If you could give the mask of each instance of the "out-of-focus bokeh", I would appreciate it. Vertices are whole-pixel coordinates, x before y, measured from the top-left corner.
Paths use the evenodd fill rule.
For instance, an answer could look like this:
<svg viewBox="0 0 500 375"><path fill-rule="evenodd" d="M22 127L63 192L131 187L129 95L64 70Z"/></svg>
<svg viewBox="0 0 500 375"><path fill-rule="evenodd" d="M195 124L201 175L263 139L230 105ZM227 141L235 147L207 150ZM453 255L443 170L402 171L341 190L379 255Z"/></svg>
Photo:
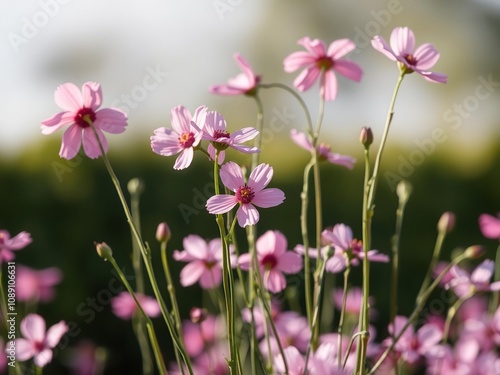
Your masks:
<svg viewBox="0 0 500 375"><path fill-rule="evenodd" d="M34 243L18 254L17 262L35 268L59 267L65 276L52 303L37 306L50 325L62 319L73 323L73 329L65 344L69 348L100 346L107 349L106 374L140 372L140 355L129 323L112 316L110 304L111 267L95 255L93 241L106 241L113 249L117 259L130 273L130 234L113 187L102 162L79 157L69 162L58 157L62 130L45 137L40 132L40 122L58 111L53 99L54 90L60 83L96 81L103 85L103 107L116 106L129 113L129 125L125 134L109 136L110 158L123 185L136 176L144 180L146 188L141 203L144 237L157 250L154 234L159 221L168 221L172 230L171 250L182 249L182 238L192 233L213 239L218 233L213 218L203 207L211 192L211 165L199 154L188 171L173 171L173 159L152 154L148 140L155 128L170 125L170 109L180 103L193 110L202 103L224 114L230 130L256 124L256 105L248 97L218 97L208 92L209 85L220 84L239 73L232 54L240 51L266 83L279 82L291 85L296 75L283 73L283 58L298 49L297 40L304 36L331 40L351 37L359 48L349 56L361 65L365 73L360 84L339 77L339 99L327 104L322 138L337 151L359 158L353 172L334 166L323 166L324 225L349 224L357 236L361 236L362 150L358 140L361 126L371 126L378 146L397 73L396 65L370 46L371 37L378 34L388 40L394 26L408 26L415 32L417 45L432 42L442 55L433 70L449 74L447 85L429 83L416 74L407 76L400 91L382 172L373 231L373 246L389 255L397 205L395 181L406 177L414 186L403 228L401 264L401 313L408 313L433 250L436 223L442 212L449 210L457 213L457 228L447 241L443 259L455 249L478 243L484 245L492 259L496 245L481 236L477 223L478 214L500 212L500 3L495 0L447 0L438 2L410 0L368 1L271 1L225 0L195 1L43 0L1 3L0 79L0 228L15 234L23 230L32 233ZM286 191L286 204L264 212L258 230L277 229L288 235L290 249L301 241L299 224L301 179L308 155L289 140L289 128L304 129L304 115L292 97L277 90L263 91L265 136L261 158L275 167L273 185ZM388 268L377 264L373 271L374 290L382 328L387 307ZM71 350L56 355L48 373L68 373ZM194 287L181 296L184 317L201 293ZM317 86L302 94L315 120L318 106ZM166 353L171 346L166 334L160 337ZM173 263L175 276L183 264Z"/></svg>

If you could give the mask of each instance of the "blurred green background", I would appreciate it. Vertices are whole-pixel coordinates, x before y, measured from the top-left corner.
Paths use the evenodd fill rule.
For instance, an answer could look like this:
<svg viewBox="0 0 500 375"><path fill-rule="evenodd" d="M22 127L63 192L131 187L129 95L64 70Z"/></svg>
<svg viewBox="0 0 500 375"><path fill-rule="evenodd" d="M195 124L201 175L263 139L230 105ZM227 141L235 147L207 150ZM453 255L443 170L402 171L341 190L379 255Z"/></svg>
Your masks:
<svg viewBox="0 0 500 375"><path fill-rule="evenodd" d="M142 178L146 187L141 203L143 236L158 250L154 237L157 223L167 220L172 230L171 250L182 249L182 239L192 232L211 239L218 233L213 217L202 208L211 184L211 167L202 155L196 155L195 163L186 171L173 171L174 158L159 157L150 150L149 138L155 128L169 125L171 107L182 103L192 111L202 103L223 113L231 130L255 124L256 106L246 97L216 97L207 93L210 85L222 83L239 73L231 55L240 51L266 83L282 82L290 85L296 76L282 72L283 57L301 48L295 42L302 37L322 38L327 42L344 37L353 39L359 48L349 56L363 67L364 77L359 84L340 78L338 99L326 107L322 139L336 151L358 157L354 171L331 165L322 165L322 185L325 226L345 222L360 237L363 169L359 132L362 126L371 126L378 146L397 70L393 63L369 47L369 39L377 33L388 39L393 27L405 25L414 30L418 45L431 41L442 54L434 70L450 75L448 85L432 84L415 75L407 76L402 86L382 168L373 227L373 247L389 255L397 204L393 181L405 176L415 188L407 207L401 243L400 313L408 313L434 247L437 220L445 210L457 215L456 228L446 241L442 259L447 259L454 248L478 244L486 246L490 258L495 256L496 243L482 238L477 222L479 214L500 212L500 97L497 82L500 78L500 7L496 0L395 1L193 1L48 1L4 2L0 6L1 24L5 37L0 44L2 62L0 95L3 105L0 121L0 227L14 235L23 230L30 232L35 242L17 254L17 262L34 268L59 267L64 271L64 282L57 287L57 299L38 308L50 325L62 319L72 323L74 334L66 344L73 347L86 338L109 350L106 374L140 373L139 351L129 323L113 317L109 303L93 305L93 299L104 295L112 278L111 267L96 256L93 241L107 241L119 262L130 273L131 237L119 201L102 161L79 157L70 162L57 157L62 131L45 138L39 131L40 121L54 114L53 92L61 82L83 83L92 79L103 84L103 106L117 106L129 112L129 127L123 135L109 137L110 158L124 189L131 178ZM291 248L301 241L299 220L302 173L308 155L288 139L289 128L304 129L304 115L288 94L269 89L261 92L265 107L263 160L274 167L272 186L282 188L287 198L283 206L261 211L260 234L271 228L286 233ZM372 278L380 331L386 326L389 265L373 265ZM192 287L181 293L183 314L202 300L198 288ZM45 371L49 374L69 373L64 363L68 355L63 351ZM317 116L317 86L303 95L314 120ZM143 81L158 71L155 89L143 91ZM161 344L168 353L171 342L162 334ZM172 263L176 276L184 264ZM360 281L356 269L352 283Z"/></svg>

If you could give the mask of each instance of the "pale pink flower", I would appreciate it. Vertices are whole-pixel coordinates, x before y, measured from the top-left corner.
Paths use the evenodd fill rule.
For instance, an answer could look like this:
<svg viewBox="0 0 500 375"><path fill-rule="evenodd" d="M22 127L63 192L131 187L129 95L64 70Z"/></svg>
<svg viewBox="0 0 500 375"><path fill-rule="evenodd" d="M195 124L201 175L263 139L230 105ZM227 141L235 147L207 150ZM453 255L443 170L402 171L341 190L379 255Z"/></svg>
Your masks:
<svg viewBox="0 0 500 375"><path fill-rule="evenodd" d="M493 275L495 266L494 261L487 259L480 264L469 274L469 272L457 266L453 266L450 270L450 272L453 277L445 286L446 289L452 288L456 295L460 297L470 293L492 291L496 291L500 290L500 281L490 282L491 278Z"/></svg>
<svg viewBox="0 0 500 375"><path fill-rule="evenodd" d="M178 261L189 262L181 271L180 276L180 282L182 286L189 286L198 282L203 289L210 289L220 285L222 278L222 264L223 256L222 243L220 238L213 239L208 242L197 235L189 235L183 239L184 251L174 251L173 258ZM234 247L230 245L229 250L232 263L236 261L235 256L231 254L234 252Z"/></svg>
<svg viewBox="0 0 500 375"><path fill-rule="evenodd" d="M479 223L480 229L484 237L494 239L500 240L500 217L496 217L488 214L483 214L479 216Z"/></svg>
<svg viewBox="0 0 500 375"><path fill-rule="evenodd" d="M238 224L242 227L256 224L259 220L259 213L254 206L265 208L273 207L282 203L286 199L282 190L275 188L266 188L273 176L273 171L272 167L264 163L257 166L251 173L246 183L240 166L233 162L228 162L221 167L220 173L220 177L223 183L227 188L235 193L235 195L221 194L210 197L207 202L206 207L209 213L214 214L224 214L239 204L237 214Z"/></svg>
<svg viewBox="0 0 500 375"><path fill-rule="evenodd" d="M29 314L21 321L20 330L23 337L15 339L16 353L16 359L20 361L25 361L34 357L34 364L39 367L43 367L51 362L53 354L52 350L59 342L69 328L63 320L52 326L47 331L45 321L39 314Z"/></svg>
<svg viewBox="0 0 500 375"><path fill-rule="evenodd" d="M86 155L93 159L102 155L95 133L90 124L92 123L105 153L107 152L108 146L103 131L114 134L118 134L124 132L127 125L127 115L121 110L114 108L108 108L98 109L102 102L101 84L94 82L86 82L80 91L77 86L72 83L66 83L59 86L55 92L55 103L64 110L48 119L44 120L41 127L43 134L51 134L65 125L69 125L68 129L64 132L59 156L69 160L76 156L82 144Z"/></svg>
<svg viewBox="0 0 500 375"><path fill-rule="evenodd" d="M102 374L104 370L104 359L103 353L104 349L97 346L92 342L86 339L82 339L75 347L71 348L69 352L68 367L71 367L71 375L91 375Z"/></svg>
<svg viewBox="0 0 500 375"><path fill-rule="evenodd" d="M196 109L193 117L188 109L181 105L174 107L171 111L171 123L172 129L168 129L163 127L154 130L154 135L150 137L152 150L159 155L170 156L180 153L176 160L173 169L180 170L189 167L193 159L194 153L194 148L198 146L202 138L202 128L204 127L207 108L205 106L201 106Z"/></svg>
<svg viewBox="0 0 500 375"><path fill-rule="evenodd" d="M311 332L308 323L307 318L294 311L284 311L277 316L274 320L275 327L281 344L283 348L290 346L294 346L302 352L305 353L309 344ZM272 357L280 352L277 339L269 325L268 332L271 332L271 337L262 339L259 345L261 352L265 357L269 350Z"/></svg>
<svg viewBox="0 0 500 375"><path fill-rule="evenodd" d="M267 231L257 239L256 244L257 257L265 288L274 293L282 291L286 286L286 281L284 273L291 274L299 272L302 268L302 257L295 252L287 250L287 239L280 231ZM238 260L242 269L247 270L251 267L251 257L249 253L245 253L240 256Z"/></svg>
<svg viewBox="0 0 500 375"><path fill-rule="evenodd" d="M260 81L260 76L255 75L249 63L238 53L233 56L236 62L242 71L242 73L238 74L235 78L229 79L227 84L223 85L214 85L210 87L209 91L216 94L225 95L235 95L250 94L254 92L257 86Z"/></svg>
<svg viewBox="0 0 500 375"><path fill-rule="evenodd" d="M111 303L113 313L120 318L126 320L130 320L138 310L138 307L135 301L128 291L123 291L116 296L112 298ZM148 316L153 318L159 316L161 312L160 306L155 298L136 292L134 293L144 312Z"/></svg>
<svg viewBox="0 0 500 375"><path fill-rule="evenodd" d="M437 326L433 324L424 324L415 333L413 326L411 325L406 329L397 342L394 347L395 351L401 354L402 359L411 364L415 364L421 357L426 355L426 353L441 342L443 335L442 330ZM389 325L389 333L395 336L399 335L402 329L409 319L403 316L396 316L394 323ZM392 338L387 338L384 342L387 346L392 342Z"/></svg>
<svg viewBox="0 0 500 375"><path fill-rule="evenodd" d="M331 163L343 166L349 169L352 169L356 160L356 159L350 156L340 154L331 152L331 146L321 143L315 148L317 152L319 161L327 161ZM291 139L299 146L310 152L314 149L312 144L308 137L305 133L297 131L296 129L291 129L290 134Z"/></svg>
<svg viewBox="0 0 500 375"><path fill-rule="evenodd" d="M42 302L43 303L50 302L55 297L55 289L54 287L62 281L63 275L60 269L55 267L45 268L47 269L35 270L26 266L18 265L16 272L17 276L16 281L16 297L18 301Z"/></svg>
<svg viewBox="0 0 500 375"><path fill-rule="evenodd" d="M427 80L432 82L447 83L447 75L429 71L436 63L440 57L439 53L432 44L427 43L420 46L414 51L415 45L415 39L413 31L406 27L397 27L391 32L390 47L382 37L378 36L374 36L371 43L374 49L382 53L390 59L399 63L400 67L406 73L417 72Z"/></svg>
<svg viewBox="0 0 500 375"><path fill-rule="evenodd" d="M338 273L344 271L347 265L347 260L342 251L330 251L330 247L326 246L321 248L321 258L326 259L325 270L330 273ZM306 257L306 254L304 246L299 244L294 247L294 251ZM308 252L308 256L311 258L318 259L318 250L315 248L309 248Z"/></svg>
<svg viewBox="0 0 500 375"><path fill-rule="evenodd" d="M304 370L306 365L304 356L297 348L293 346L289 346L283 350L284 358L281 354L277 354L274 358L273 362L276 375L282 375L286 374L291 375L304 375ZM285 361L288 367L288 372L286 372ZM305 374L309 374L308 370Z"/></svg>
<svg viewBox="0 0 500 375"><path fill-rule="evenodd" d="M487 374L484 372L477 373L472 370L480 352L480 343L472 339L466 339L459 339L455 344L453 348L447 344L441 345L436 345L432 347L426 352L426 356L428 365L426 374L432 375L437 374L458 375Z"/></svg>
<svg viewBox="0 0 500 375"><path fill-rule="evenodd" d="M9 232L5 230L0 230L0 266L4 262L9 262L14 260L15 256L13 252L22 249L31 243L32 239L30 233L24 231L11 238Z"/></svg>
<svg viewBox="0 0 500 375"><path fill-rule="evenodd" d="M208 348L216 345L216 343L224 338L226 333L225 322L218 317L213 315L208 315L202 322L194 323L189 320L184 320L182 324L183 337L186 345L186 351L192 358L197 357L203 353Z"/></svg>
<svg viewBox="0 0 500 375"><path fill-rule="evenodd" d="M326 50L325 42L318 39L311 39L308 37L304 37L297 42L304 47L307 51L300 51L292 53L284 59L284 70L288 73L294 72L301 68L305 68L294 81L294 86L300 91L307 91L319 77L320 81L320 93L323 98L328 101L335 100L337 93L337 79L334 72L336 72L352 80L359 82L362 76L362 69L354 62L342 58L355 49L355 45L350 39L341 39L333 41Z"/></svg>
<svg viewBox="0 0 500 375"><path fill-rule="evenodd" d="M227 125L223 115L215 111L209 111L206 115L206 121L204 126L202 139L210 141L210 143L207 150L212 160L215 160L216 149L219 151L218 161L221 165L225 157L225 150L229 147L246 154L261 152L257 147L244 146L242 143L250 140L256 137L259 133L255 128L249 127L243 128L230 134L227 130Z"/></svg>
<svg viewBox="0 0 500 375"><path fill-rule="evenodd" d="M328 244L332 245L335 249L336 252L345 253L350 260L351 265L355 266L359 265L359 262L364 260L365 255L363 250L362 241L354 238L350 227L344 224L337 224L331 229L324 230L322 233L322 239ZM389 262L389 256L380 253L376 250L369 250L367 253L369 262L380 262L385 263Z"/></svg>
<svg viewBox="0 0 500 375"><path fill-rule="evenodd" d="M362 294L362 289L358 287L353 287L348 289L346 297L345 308L345 313L353 315L358 316L360 312L362 304L363 295ZM335 307L339 310L343 309L342 308L344 293L343 288L336 288L333 293L332 297ZM370 310L371 314L373 311L374 300L371 295L369 298Z"/></svg>

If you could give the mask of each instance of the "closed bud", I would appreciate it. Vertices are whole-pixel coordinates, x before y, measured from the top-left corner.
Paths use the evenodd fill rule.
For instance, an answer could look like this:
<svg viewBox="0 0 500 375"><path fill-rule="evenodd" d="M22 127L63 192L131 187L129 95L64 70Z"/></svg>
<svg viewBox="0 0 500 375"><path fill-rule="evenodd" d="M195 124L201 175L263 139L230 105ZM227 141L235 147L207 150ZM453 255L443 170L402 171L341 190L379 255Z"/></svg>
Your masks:
<svg viewBox="0 0 500 375"><path fill-rule="evenodd" d="M452 231L455 225L455 216L453 212L448 211L444 213L443 213L439 220L437 225L438 231L444 233L448 233Z"/></svg>
<svg viewBox="0 0 500 375"><path fill-rule="evenodd" d="M158 225L156 233L156 239L160 242L167 242L170 240L171 236L171 232L169 227L167 223L163 222Z"/></svg>
<svg viewBox="0 0 500 375"><path fill-rule="evenodd" d="M402 180L397 184L396 191L397 195L399 199L401 205L405 205L407 202L412 192L413 188L410 182L406 180Z"/></svg>
<svg viewBox="0 0 500 375"><path fill-rule="evenodd" d="M137 178L134 178L130 180L127 185L127 188L130 194L136 194L141 195L145 188L145 185L143 181L141 179Z"/></svg>
<svg viewBox="0 0 500 375"><path fill-rule="evenodd" d="M475 245L468 247L465 251L465 255L470 259L475 259L479 258L485 254L485 251L483 247L479 245Z"/></svg>
<svg viewBox="0 0 500 375"><path fill-rule="evenodd" d="M198 324L203 322L207 317L207 310L203 308L196 307L192 307L189 314L190 315L190 319L193 323Z"/></svg>
<svg viewBox="0 0 500 375"><path fill-rule="evenodd" d="M363 127L361 130L360 137L360 141L362 145L366 148L368 148L373 142L373 135L372 131L370 127Z"/></svg>
<svg viewBox="0 0 500 375"><path fill-rule="evenodd" d="M95 242L96 250L99 256L104 259L107 260L111 258L112 258L112 250L105 242L99 243Z"/></svg>

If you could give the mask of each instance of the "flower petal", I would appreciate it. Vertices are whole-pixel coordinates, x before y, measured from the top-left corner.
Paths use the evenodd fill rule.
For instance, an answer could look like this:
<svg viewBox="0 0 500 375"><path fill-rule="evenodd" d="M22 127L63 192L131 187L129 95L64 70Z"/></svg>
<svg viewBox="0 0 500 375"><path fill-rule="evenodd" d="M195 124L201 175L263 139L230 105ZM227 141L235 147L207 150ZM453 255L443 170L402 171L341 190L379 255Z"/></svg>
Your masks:
<svg viewBox="0 0 500 375"><path fill-rule="evenodd" d="M177 158L174 164L173 168L177 170L181 170L186 168L189 167L192 162L194 154L194 151L192 147L187 147L189 148L184 148L183 150Z"/></svg>
<svg viewBox="0 0 500 375"><path fill-rule="evenodd" d="M414 56L417 62L417 68L423 70L427 70L433 67L438 60L440 56L439 52L436 50L432 44L427 43L422 45L418 47L414 54Z"/></svg>
<svg viewBox="0 0 500 375"><path fill-rule="evenodd" d="M309 139L305 132L301 132L295 129L291 129L290 132L290 137L298 146L303 148L306 150L311 152L313 149L312 144Z"/></svg>
<svg viewBox="0 0 500 375"><path fill-rule="evenodd" d="M245 185L243 173L240 166L233 162L229 162L221 166L220 172L220 177L224 185L229 189L236 192L238 188Z"/></svg>
<svg viewBox="0 0 500 375"><path fill-rule="evenodd" d="M481 214L478 219L479 223L480 229L484 237L492 239L500 239L500 218L487 214Z"/></svg>
<svg viewBox="0 0 500 375"><path fill-rule="evenodd" d="M283 63L285 72L290 73L294 72L299 69L315 63L316 57L305 51L299 51L290 54L285 58Z"/></svg>
<svg viewBox="0 0 500 375"><path fill-rule="evenodd" d="M77 86L72 83L66 83L57 87L54 97L56 104L63 109L75 113L83 107L83 99L80 90Z"/></svg>
<svg viewBox="0 0 500 375"><path fill-rule="evenodd" d="M195 284L199 280L203 273L206 269L204 265L203 261L193 261L184 266L180 273L180 282L182 286L189 286Z"/></svg>
<svg viewBox="0 0 500 375"><path fill-rule="evenodd" d="M431 82L442 83L447 83L447 75L442 73L421 71L417 69L414 70L416 71L423 76L423 78Z"/></svg>
<svg viewBox="0 0 500 375"><path fill-rule="evenodd" d="M330 163L340 165L345 167L349 169L353 168L356 161L357 160L353 157L336 153L329 152L327 155L327 158Z"/></svg>
<svg viewBox="0 0 500 375"><path fill-rule="evenodd" d="M337 60L348 54L356 48L355 43L348 39L341 39L333 41L330 45L326 54L334 60ZM337 61L335 61L336 65Z"/></svg>
<svg viewBox="0 0 500 375"><path fill-rule="evenodd" d="M160 155L165 156L170 156L176 154L180 152L184 149L179 143L178 136L173 130L162 127L155 130L154 135L150 137L151 143L151 147L154 152Z"/></svg>
<svg viewBox="0 0 500 375"><path fill-rule="evenodd" d="M101 151L99 143L91 127L83 129L83 147L85 152L88 157L93 159L97 158L101 155ZM107 152L108 148L107 141L104 135L100 129L96 128L95 131L98 135L100 143L105 153Z"/></svg>
<svg viewBox="0 0 500 375"><path fill-rule="evenodd" d="M259 207L265 208L274 207L282 203L285 199L284 192L279 189L275 188L268 188L255 193L255 195L251 203Z"/></svg>
<svg viewBox="0 0 500 375"><path fill-rule="evenodd" d="M95 111L101 105L102 101L102 95L101 84L94 82L86 82L82 87L82 103L84 107L89 108Z"/></svg>
<svg viewBox="0 0 500 375"><path fill-rule="evenodd" d="M271 180L273 176L273 168L267 164L263 163L257 166L251 173L248 179L247 185L253 189L256 194L267 186Z"/></svg>
<svg viewBox="0 0 500 375"><path fill-rule="evenodd" d="M70 159L74 158L80 150L82 139L82 129L74 123L63 134L61 146L59 154L60 158Z"/></svg>
<svg viewBox="0 0 500 375"><path fill-rule="evenodd" d="M46 343L50 348L54 348L59 342L64 335L68 332L69 328L67 324L63 321L60 321L60 322L54 325L49 328L46 334Z"/></svg>
<svg viewBox="0 0 500 375"><path fill-rule="evenodd" d="M249 204L242 204L238 210L237 213L238 224L243 228L247 226L248 225L255 225L259 220L259 214L257 210L253 205Z"/></svg>
<svg viewBox="0 0 500 375"><path fill-rule="evenodd" d="M489 259L485 259L481 264L477 266L471 274L470 280L475 284L489 284L490 280L493 275L494 271L494 261Z"/></svg>
<svg viewBox="0 0 500 375"><path fill-rule="evenodd" d="M50 118L43 121L42 122L41 130L42 134L46 135L51 134L63 126L70 124L74 122L74 113L66 111L67 112L61 112L56 114Z"/></svg>
<svg viewBox="0 0 500 375"><path fill-rule="evenodd" d="M126 130L127 122L127 117L126 113L118 109L104 108L97 111L96 114L96 119L94 123L96 127L100 129L109 133L116 134L122 133Z"/></svg>
<svg viewBox="0 0 500 375"><path fill-rule="evenodd" d="M293 82L295 87L300 91L304 92L310 88L318 78L321 72L319 68L315 66L311 66L300 73Z"/></svg>
<svg viewBox="0 0 500 375"><path fill-rule="evenodd" d="M323 96L326 101L330 101L335 100L337 93L337 79L333 71L329 70L325 72L324 81L324 83L320 89Z"/></svg>
<svg viewBox="0 0 500 375"><path fill-rule="evenodd" d="M412 54L414 49L415 44L415 40L414 33L409 28L405 27L397 27L392 31L391 36L390 44L394 53L398 56L403 57L408 54Z"/></svg>
<svg viewBox="0 0 500 375"><path fill-rule="evenodd" d="M260 132L256 129L252 127L246 127L232 133L230 137L230 139L232 139L234 143L243 143L247 141L251 140L256 137L259 133Z"/></svg>
<svg viewBox="0 0 500 375"><path fill-rule="evenodd" d="M208 248L207 243L204 239L197 235L189 235L183 239L183 244L185 251L189 254L192 259L196 259L203 260L207 259L208 253Z"/></svg>
<svg viewBox="0 0 500 375"><path fill-rule="evenodd" d="M46 329L45 321L40 315L32 313L27 315L21 322L20 329L23 337L33 342L43 342L45 337Z"/></svg>
<svg viewBox="0 0 500 375"><path fill-rule="evenodd" d="M228 212L238 204L236 197L231 195L222 194L220 195L216 195L209 198L206 204L207 209L210 214L222 214Z"/></svg>
<svg viewBox="0 0 500 375"><path fill-rule="evenodd" d="M282 291L282 290L286 288L286 281L285 277L282 272L275 270L271 270L265 272L263 276L264 281L264 285L270 292L274 293L278 293Z"/></svg>
<svg viewBox="0 0 500 375"><path fill-rule="evenodd" d="M47 364L51 362L53 355L52 350L46 348L34 356L34 364L39 367L43 367L47 365Z"/></svg>
<svg viewBox="0 0 500 375"><path fill-rule="evenodd" d="M181 105L179 105L171 109L171 123L172 129L180 135L185 132L190 132L190 122L192 117L191 114L187 108Z"/></svg>
<svg viewBox="0 0 500 375"><path fill-rule="evenodd" d="M299 272L303 268L302 258L300 255L292 251L287 251L279 257L277 268L281 271L290 274Z"/></svg>
<svg viewBox="0 0 500 375"><path fill-rule="evenodd" d="M287 250L287 240L283 233L279 231L268 230L262 235L257 239L256 244L257 253L261 256L272 254L278 257L285 253Z"/></svg>
<svg viewBox="0 0 500 375"><path fill-rule="evenodd" d="M360 66L356 63L352 61L343 59L344 60L339 60L335 62L334 67L335 71L352 80L358 82L362 79L363 72Z"/></svg>
<svg viewBox="0 0 500 375"><path fill-rule="evenodd" d="M304 37L296 42L300 45L304 46L306 49L308 51L316 57L324 57L326 54L326 49L325 45L323 41L319 39L312 39L308 37Z"/></svg>
<svg viewBox="0 0 500 375"><path fill-rule="evenodd" d="M395 53L385 40L385 39L377 35L378 36L374 36L371 42L373 48L378 51L382 53L391 60L396 61L397 61L397 59Z"/></svg>

